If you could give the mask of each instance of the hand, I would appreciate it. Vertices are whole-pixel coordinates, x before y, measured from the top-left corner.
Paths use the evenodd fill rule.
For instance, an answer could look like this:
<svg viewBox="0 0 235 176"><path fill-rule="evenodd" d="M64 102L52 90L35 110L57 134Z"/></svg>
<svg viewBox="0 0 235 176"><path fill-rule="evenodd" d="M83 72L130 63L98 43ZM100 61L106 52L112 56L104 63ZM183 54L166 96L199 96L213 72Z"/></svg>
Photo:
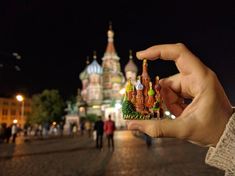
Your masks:
<svg viewBox="0 0 235 176"><path fill-rule="evenodd" d="M161 90L161 95L167 107L177 118L174 120L165 119L161 120L132 120L128 122L128 129L132 130L136 129L144 132L153 137L176 137L176 138L189 140L190 142L205 146L216 146L217 143L222 134L229 119L233 111L229 101L215 73L207 67L182 44L167 44L165 45L157 45L137 53L137 59L143 59L154 60L159 58L165 60L173 60L178 68L179 73L170 77L160 80ZM183 98L188 98L193 99L191 103L187 105L182 103Z"/></svg>

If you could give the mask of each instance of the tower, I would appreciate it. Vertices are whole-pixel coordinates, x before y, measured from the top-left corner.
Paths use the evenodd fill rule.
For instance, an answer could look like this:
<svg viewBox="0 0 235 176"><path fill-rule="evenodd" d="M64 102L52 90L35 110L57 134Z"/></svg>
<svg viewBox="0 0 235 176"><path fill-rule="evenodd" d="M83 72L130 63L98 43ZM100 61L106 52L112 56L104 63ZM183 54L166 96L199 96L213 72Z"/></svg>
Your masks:
<svg viewBox="0 0 235 176"><path fill-rule="evenodd" d="M93 60L91 64L87 67L87 72L89 76L89 83L87 89L87 93L88 93L87 97L87 101L88 105L100 105L102 102L103 98L103 94L102 89L103 91L102 80L102 76L103 70L102 68L97 61L96 52L94 52L93 56Z"/></svg>
<svg viewBox="0 0 235 176"><path fill-rule="evenodd" d="M147 60L144 60L143 63L143 69L141 77L143 86L144 86L144 89L143 90L145 99L144 102L147 103L146 101L147 101L149 87L150 77L148 73L148 69Z"/></svg>
<svg viewBox="0 0 235 176"><path fill-rule="evenodd" d="M105 103L109 102L113 100L120 100L121 98L119 91L120 91L125 81L125 80L120 68L120 63L119 61L120 59L117 54L114 45L114 33L112 29L112 25L110 23L109 28L109 29L107 33L108 41L107 45L106 50L102 59L103 75L103 89L104 101Z"/></svg>

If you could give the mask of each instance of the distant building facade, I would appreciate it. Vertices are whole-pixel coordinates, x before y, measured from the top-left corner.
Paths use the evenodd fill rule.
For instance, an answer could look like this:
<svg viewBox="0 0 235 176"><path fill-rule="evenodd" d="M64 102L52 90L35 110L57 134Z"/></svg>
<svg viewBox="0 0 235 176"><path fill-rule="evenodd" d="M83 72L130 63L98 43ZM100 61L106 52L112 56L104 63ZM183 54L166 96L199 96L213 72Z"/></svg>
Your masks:
<svg viewBox="0 0 235 176"><path fill-rule="evenodd" d="M18 124L18 126L23 128L24 125L28 116L31 111L31 100L29 99L25 99L23 103L23 108L22 107L22 102L18 102L15 98L0 98L0 124L5 123L6 123L8 127L9 125L13 124L13 121ZM23 114L22 111L22 109L23 110Z"/></svg>
<svg viewBox="0 0 235 176"><path fill-rule="evenodd" d="M80 74L80 79L82 83L81 98L79 95L79 113L85 115L92 114L101 115L106 118L107 118L110 113L114 121L115 120L117 127L120 127L124 125L124 122L122 118L121 106L122 96L120 92L124 87L126 83L126 79L131 79L134 83L136 82L137 68L132 59L132 54L130 52L129 61L125 67L125 77L121 70L120 62L120 58L117 53L114 44L114 33L111 25L107 33L108 40L107 44L106 49L103 56L101 66L98 62L97 57L95 52L93 55L93 60L90 64L87 60L87 64L85 68Z"/></svg>

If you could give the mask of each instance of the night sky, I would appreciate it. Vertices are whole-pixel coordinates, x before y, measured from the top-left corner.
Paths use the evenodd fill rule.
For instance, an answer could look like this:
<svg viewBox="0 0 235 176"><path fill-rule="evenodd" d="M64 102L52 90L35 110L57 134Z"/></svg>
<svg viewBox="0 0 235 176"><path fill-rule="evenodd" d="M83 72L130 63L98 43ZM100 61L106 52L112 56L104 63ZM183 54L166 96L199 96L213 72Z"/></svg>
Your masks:
<svg viewBox="0 0 235 176"><path fill-rule="evenodd" d="M156 44L171 43L175 43L182 42L208 66L216 72L231 102L235 105L235 5L223 2L219 4L202 3L189 1L185 3L177 1L143 1L139 2L111 1L89 1L29 0L8 0L4 1L0 1L0 96L13 96L18 92L22 92L29 96L35 93L39 93L44 89L58 89L65 98L76 94L77 88L81 87L81 83L79 79L79 73L84 69L86 57L88 56L92 57L93 50L97 50L98 61L101 65L101 59L105 50L107 42L107 33L109 21L112 21L113 27L115 34L115 45L123 69L128 60L129 49L136 51L141 50ZM151 76L158 74L161 77L169 76L177 72L177 70L172 62L157 61L149 64ZM17 52L23 57L20 61L11 56L11 52ZM14 69L14 65L19 65L21 72ZM134 61L140 68L141 62L137 60Z"/></svg>

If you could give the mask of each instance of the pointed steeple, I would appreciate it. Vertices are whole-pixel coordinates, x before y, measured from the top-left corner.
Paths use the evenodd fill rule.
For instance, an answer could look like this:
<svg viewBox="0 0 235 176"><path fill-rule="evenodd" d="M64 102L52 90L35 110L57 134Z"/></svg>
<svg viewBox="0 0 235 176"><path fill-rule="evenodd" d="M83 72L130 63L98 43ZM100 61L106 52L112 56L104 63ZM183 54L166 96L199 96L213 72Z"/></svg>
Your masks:
<svg viewBox="0 0 235 176"><path fill-rule="evenodd" d="M108 43L106 49L107 50L104 52L109 53L111 54L112 53L116 53L116 51L114 45L114 33L112 29L112 24L110 21L109 25L109 29L107 33L108 39Z"/></svg>
<svg viewBox="0 0 235 176"><path fill-rule="evenodd" d="M143 68L141 77L142 79L142 83L144 86L144 96L146 97L148 96L148 92L149 88L150 77L148 73L148 68L147 61L145 58L143 61Z"/></svg>
<svg viewBox="0 0 235 176"><path fill-rule="evenodd" d="M90 61L89 60L89 56L87 56L86 59L86 65L89 65Z"/></svg>
<svg viewBox="0 0 235 176"><path fill-rule="evenodd" d="M94 49L93 54L93 59L96 60L97 58L96 51Z"/></svg>
<svg viewBox="0 0 235 176"><path fill-rule="evenodd" d="M129 50L129 59L132 60L133 58L132 54L132 50Z"/></svg>

